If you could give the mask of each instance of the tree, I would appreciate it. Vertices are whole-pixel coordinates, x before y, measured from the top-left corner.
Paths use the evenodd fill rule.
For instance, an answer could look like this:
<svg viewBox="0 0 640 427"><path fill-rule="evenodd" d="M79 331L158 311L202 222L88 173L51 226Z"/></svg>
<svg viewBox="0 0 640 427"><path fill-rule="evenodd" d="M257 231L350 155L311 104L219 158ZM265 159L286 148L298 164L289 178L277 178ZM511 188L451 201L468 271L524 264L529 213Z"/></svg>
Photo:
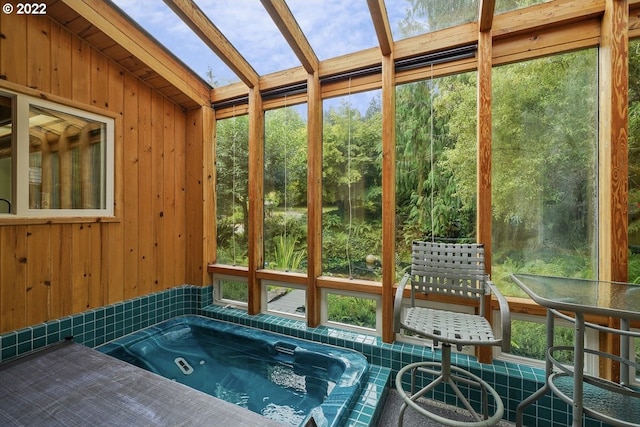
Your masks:
<svg viewBox="0 0 640 427"><path fill-rule="evenodd" d="M227 262L235 264L241 264L246 263L248 219L248 116L245 115L216 121L216 168L217 236L218 254L219 262Z"/></svg>

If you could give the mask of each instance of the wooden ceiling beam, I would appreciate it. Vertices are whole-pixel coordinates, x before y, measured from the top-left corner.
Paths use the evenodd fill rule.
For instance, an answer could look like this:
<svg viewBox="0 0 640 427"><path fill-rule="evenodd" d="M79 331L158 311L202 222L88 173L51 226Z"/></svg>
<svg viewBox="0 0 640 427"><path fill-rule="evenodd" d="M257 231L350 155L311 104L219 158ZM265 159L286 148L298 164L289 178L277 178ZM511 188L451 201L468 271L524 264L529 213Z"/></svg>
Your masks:
<svg viewBox="0 0 640 427"><path fill-rule="evenodd" d="M164 0L167 5L184 21L186 25L194 31L209 48L213 50L216 54L240 79L244 83L250 88L257 87L259 82L259 77L257 73L254 69L204 13L194 2L186 0Z"/></svg>
<svg viewBox="0 0 640 427"><path fill-rule="evenodd" d="M367 2L372 19L379 43L382 55L386 56L391 54L393 50L393 39L386 9L384 2L384 0L367 0Z"/></svg>
<svg viewBox="0 0 640 427"><path fill-rule="evenodd" d="M102 32L134 57L156 72L198 105L207 105L210 97L211 88L205 83L193 77L193 73L184 67L181 63L141 32L137 30L133 24L105 2L98 0L60 0L64 4Z"/></svg>
<svg viewBox="0 0 640 427"><path fill-rule="evenodd" d="M261 2L296 55L307 72L311 74L318 70L319 64L318 58L284 0L261 0Z"/></svg>
<svg viewBox="0 0 640 427"><path fill-rule="evenodd" d="M491 30L492 27L495 8L495 0L481 0L479 12L479 32L485 32Z"/></svg>

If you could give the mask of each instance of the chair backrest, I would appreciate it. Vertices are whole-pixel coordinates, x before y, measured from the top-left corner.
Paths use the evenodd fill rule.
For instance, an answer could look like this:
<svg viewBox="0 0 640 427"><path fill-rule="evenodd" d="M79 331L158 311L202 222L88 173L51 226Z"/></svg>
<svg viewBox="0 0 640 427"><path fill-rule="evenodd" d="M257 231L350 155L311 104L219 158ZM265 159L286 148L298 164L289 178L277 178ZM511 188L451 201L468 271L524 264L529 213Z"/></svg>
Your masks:
<svg viewBox="0 0 640 427"><path fill-rule="evenodd" d="M480 244L461 244L439 243L420 241L414 241L412 247L412 292L444 294L476 299L485 294L485 283L487 276L485 272L484 257L484 247Z"/></svg>

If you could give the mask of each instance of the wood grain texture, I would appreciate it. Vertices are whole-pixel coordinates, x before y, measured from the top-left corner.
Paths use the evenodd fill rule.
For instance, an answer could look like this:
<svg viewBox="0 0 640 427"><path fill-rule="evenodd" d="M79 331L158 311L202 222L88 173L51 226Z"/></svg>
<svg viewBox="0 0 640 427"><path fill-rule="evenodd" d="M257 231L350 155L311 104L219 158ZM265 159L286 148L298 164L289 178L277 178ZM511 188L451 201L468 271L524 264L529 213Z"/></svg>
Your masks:
<svg viewBox="0 0 640 427"><path fill-rule="evenodd" d="M0 71L5 76L0 82L2 88L112 117L115 121L115 218L44 218L38 219L0 218L0 332L18 329L26 326L187 283L187 261L190 269L204 271L202 258L187 260L186 251L187 220L185 194L190 192L185 176L186 113L181 107L147 85L131 73L61 25L45 17L30 18L0 15ZM24 54L28 45L38 53L37 57ZM202 131L191 143L202 145ZM201 273L193 284L202 284L206 275ZM199 186L197 199L202 203L202 190Z"/></svg>

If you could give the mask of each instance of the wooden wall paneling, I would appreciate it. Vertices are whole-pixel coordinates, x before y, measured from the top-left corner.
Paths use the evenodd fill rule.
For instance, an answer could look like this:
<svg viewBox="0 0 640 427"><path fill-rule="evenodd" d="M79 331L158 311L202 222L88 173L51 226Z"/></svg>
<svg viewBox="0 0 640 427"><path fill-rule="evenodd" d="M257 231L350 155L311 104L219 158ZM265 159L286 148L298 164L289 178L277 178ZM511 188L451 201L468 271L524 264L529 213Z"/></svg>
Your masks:
<svg viewBox="0 0 640 427"><path fill-rule="evenodd" d="M115 122L114 137L114 167L115 171L114 192L114 215L122 221L124 194L124 161L123 156L124 124L122 119L124 106L124 70L115 63L109 63L108 73L108 96L107 101L109 110L119 115ZM105 302L109 304L124 300L123 288L124 278L123 268L124 264L124 227L121 221L104 225L103 240L103 249L106 259L102 266L104 272L103 277L106 281Z"/></svg>
<svg viewBox="0 0 640 427"><path fill-rule="evenodd" d="M123 110L124 116L123 164L122 173L124 178L125 192L123 207L124 241L124 267L123 271L124 279L124 299L131 298L138 295L139 238L138 233L138 198L139 194L138 177L138 124L138 91L139 81L133 76L125 72L124 79L124 106Z"/></svg>
<svg viewBox="0 0 640 427"><path fill-rule="evenodd" d="M90 223L85 226L88 230L90 244L90 258L89 263L90 269L88 275L89 297L89 304L91 308L100 307L105 305L104 292L104 282L102 276L103 269L102 265L104 258L102 255L102 225L99 223Z"/></svg>
<svg viewBox="0 0 640 427"><path fill-rule="evenodd" d="M176 208L176 202L177 184L175 175L176 171L175 162L176 164L176 140L175 107L169 100L165 99L163 105L163 132L165 136L163 140L164 145L162 166L163 170L163 185L164 189L163 196L163 231L165 248L162 260L162 275L164 288L170 287L177 279L176 273L175 252L177 245Z"/></svg>
<svg viewBox="0 0 640 427"><path fill-rule="evenodd" d="M187 210L186 195L186 191L187 185L186 181L187 129L187 117L180 107L174 105L175 134L172 142L175 148L175 161L174 165L175 189L175 211L174 226L175 242L173 263L175 263L175 278L176 284L182 284L186 283L186 261L185 257L187 252L186 225L191 214L191 211Z"/></svg>
<svg viewBox="0 0 640 427"><path fill-rule="evenodd" d="M87 43L76 37L72 37L72 54L71 58L72 70L72 99L85 104L90 104L90 86L91 82L90 78L91 74L91 48Z"/></svg>
<svg viewBox="0 0 640 427"><path fill-rule="evenodd" d="M46 225L32 225L27 227L27 276L26 299L27 311L26 321L29 325L38 323L49 320L49 296L51 280L50 235L50 226Z"/></svg>
<svg viewBox="0 0 640 427"><path fill-rule="evenodd" d="M395 249L396 233L396 167L396 122L395 118L396 102L395 67L392 53L382 58L382 156L383 167L382 186L382 220L383 224L382 247L382 265L386 266L382 274L382 338L384 342L393 342L395 338L393 313L396 253Z"/></svg>
<svg viewBox="0 0 640 427"><path fill-rule="evenodd" d="M51 24L51 93L63 97L71 99L72 95L72 38L71 34L58 24L53 22Z"/></svg>
<svg viewBox="0 0 640 427"><path fill-rule="evenodd" d="M109 83L108 74L109 66L109 62L107 58L95 49L91 49L90 57L91 59L90 92L91 105L98 108L104 109L108 109Z"/></svg>
<svg viewBox="0 0 640 427"><path fill-rule="evenodd" d="M51 53L51 41L50 37L51 31L51 21L45 15L30 15L27 30L27 53L29 60L27 80L27 84L29 87L47 92L51 92L51 80L50 76L51 62L50 51Z"/></svg>
<svg viewBox="0 0 640 427"><path fill-rule="evenodd" d="M153 278L152 287L153 291L158 291L164 288L164 281L162 275L165 245L164 232L164 184L163 161L165 139L164 134L164 97L157 92L152 92L151 97L151 149L152 205L150 214L150 218L153 222L153 237L152 268Z"/></svg>
<svg viewBox="0 0 640 427"><path fill-rule="evenodd" d="M91 266L92 259L91 255L92 243L91 229L87 227L87 224L80 223L72 225L70 238L72 243L72 255L71 259L72 269L72 304L71 308L73 313L81 312L90 308L90 293L91 281L90 276L92 271Z"/></svg>
<svg viewBox="0 0 640 427"><path fill-rule="evenodd" d="M186 146L186 201L185 205L188 217L186 232L186 279L188 284L199 284L201 276L200 268L203 261L202 254L202 237L203 233L202 214L202 190L203 184L202 180L203 164L203 128L204 124L202 108L194 110L187 111Z"/></svg>
<svg viewBox="0 0 640 427"><path fill-rule="evenodd" d="M20 328L26 325L26 316L27 310L26 299L27 277L27 225L18 225L14 227L0 227L0 244L2 257L0 257L0 331L4 332Z"/></svg>
<svg viewBox="0 0 640 427"><path fill-rule="evenodd" d="M4 79L27 87L27 60L28 56L26 55L28 42L27 33L27 15L7 15L3 13L0 16L0 32L4 37L0 39L0 76Z"/></svg>
<svg viewBox="0 0 640 427"><path fill-rule="evenodd" d="M151 122L151 89L145 84L138 84L138 91L138 210L138 259L139 263L138 270L138 293L145 294L151 292L154 272L153 267L153 218L152 157Z"/></svg>
<svg viewBox="0 0 640 427"><path fill-rule="evenodd" d="M58 318L71 313L71 299L72 267L70 261L72 259L71 252L71 241L69 237L71 234L71 226L68 224L61 224L51 228L50 244L51 262L50 309L50 317L53 319Z"/></svg>

